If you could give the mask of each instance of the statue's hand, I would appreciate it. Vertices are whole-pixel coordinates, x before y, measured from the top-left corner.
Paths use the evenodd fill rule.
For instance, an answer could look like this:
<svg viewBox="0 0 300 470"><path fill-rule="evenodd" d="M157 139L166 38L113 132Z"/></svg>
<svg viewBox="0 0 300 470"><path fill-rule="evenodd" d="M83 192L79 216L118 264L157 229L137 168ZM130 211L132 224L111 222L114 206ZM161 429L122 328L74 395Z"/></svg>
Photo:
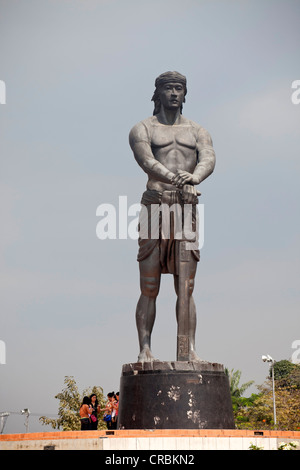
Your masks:
<svg viewBox="0 0 300 470"><path fill-rule="evenodd" d="M177 172L175 176L172 181L174 185L180 188L181 188L186 184L194 185L199 184L199 178L196 176L186 171L182 170L177 170Z"/></svg>
<svg viewBox="0 0 300 470"><path fill-rule="evenodd" d="M182 195L184 203L189 204L191 204L195 202L195 198L200 194L193 185L189 184L185 184L182 189Z"/></svg>

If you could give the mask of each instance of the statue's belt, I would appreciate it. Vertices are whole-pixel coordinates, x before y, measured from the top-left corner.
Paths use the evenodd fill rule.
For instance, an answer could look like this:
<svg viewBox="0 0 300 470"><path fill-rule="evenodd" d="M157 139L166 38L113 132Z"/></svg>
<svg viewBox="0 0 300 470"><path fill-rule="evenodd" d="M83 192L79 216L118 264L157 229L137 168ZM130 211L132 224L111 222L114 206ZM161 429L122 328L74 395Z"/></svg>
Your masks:
<svg viewBox="0 0 300 470"><path fill-rule="evenodd" d="M182 196L182 192L178 190L166 190L162 191L152 190L147 190L142 194L141 204L146 206L153 204L166 204L168 205L179 204L183 206L185 203ZM198 199L195 195L191 204L194 205L198 204Z"/></svg>

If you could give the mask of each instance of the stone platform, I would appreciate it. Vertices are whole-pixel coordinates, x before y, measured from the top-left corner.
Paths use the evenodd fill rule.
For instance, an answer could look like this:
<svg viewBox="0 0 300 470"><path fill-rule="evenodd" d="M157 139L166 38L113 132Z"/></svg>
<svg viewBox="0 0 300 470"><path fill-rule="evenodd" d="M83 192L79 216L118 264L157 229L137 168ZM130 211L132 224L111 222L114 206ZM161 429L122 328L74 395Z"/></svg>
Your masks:
<svg viewBox="0 0 300 470"><path fill-rule="evenodd" d="M102 451L104 455L115 452L119 455L125 454L133 456L142 451L150 451L155 459L155 451L165 452L174 451L178 454L182 451L223 450L248 450L252 444L267 450L276 450L281 442L300 441L300 431L277 431L255 430L142 430L104 431L73 431L12 434L0 434L0 450L95 450ZM133 451L130 455L127 451ZM152 463L157 463L154 459Z"/></svg>
<svg viewBox="0 0 300 470"><path fill-rule="evenodd" d="M228 379L221 364L206 362L165 362L155 361L150 363L133 363L123 365L120 383L120 405L118 421L118 429L230 429L235 427Z"/></svg>

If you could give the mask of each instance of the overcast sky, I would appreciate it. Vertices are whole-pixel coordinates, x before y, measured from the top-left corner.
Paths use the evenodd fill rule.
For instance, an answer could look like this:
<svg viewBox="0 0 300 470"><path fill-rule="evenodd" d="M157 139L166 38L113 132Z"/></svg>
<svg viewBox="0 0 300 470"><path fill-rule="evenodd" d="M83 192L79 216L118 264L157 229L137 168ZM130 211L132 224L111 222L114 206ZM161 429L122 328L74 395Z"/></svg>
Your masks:
<svg viewBox="0 0 300 470"><path fill-rule="evenodd" d="M269 354L277 360L291 359L293 341L300 340L299 301L299 247L300 105L292 103L292 81L299 80L300 2L291 0L184 0L0 0L0 79L6 83L6 104L0 104L1 160L0 188L1 234L0 256L1 296L0 340L6 344L6 364L0 365L0 411L17 411L26 407L34 414L56 414L59 402L53 397L62 389L65 375L74 375L80 390L95 385L103 386L104 393L118 390L122 364L137 361L138 345L134 311L140 293L136 240L98 240L96 208L101 204L114 204L118 213L119 196L127 196L128 206L139 202L148 178L135 161L128 143L128 134L134 124L152 114L155 77L168 70L176 70L187 76L188 92L183 114L205 127L212 136L217 158L215 172L201 186L205 217L205 234L194 294L198 317L196 344L200 358L242 371L241 383L252 380L261 385L268 373L268 366L261 361L261 354ZM161 360L176 360L175 296L172 275L162 279L152 343L154 355ZM23 416L11 415L4 432L21 432L25 430ZM30 432L51 430L39 425L36 416L30 417Z"/></svg>

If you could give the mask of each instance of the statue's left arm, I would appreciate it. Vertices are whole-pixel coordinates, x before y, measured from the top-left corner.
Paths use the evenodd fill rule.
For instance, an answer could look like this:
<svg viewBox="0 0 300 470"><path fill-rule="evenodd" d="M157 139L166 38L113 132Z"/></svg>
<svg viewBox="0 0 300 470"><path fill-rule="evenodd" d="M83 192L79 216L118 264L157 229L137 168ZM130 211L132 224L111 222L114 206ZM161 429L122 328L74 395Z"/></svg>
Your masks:
<svg viewBox="0 0 300 470"><path fill-rule="evenodd" d="M216 160L215 154L211 137L207 131L203 128L199 128L197 145L198 159L198 163L193 173L197 180L196 184L200 184L203 181L214 171Z"/></svg>
<svg viewBox="0 0 300 470"><path fill-rule="evenodd" d="M203 181L213 172L215 167L216 159L211 137L207 131L203 128L199 126L199 129L197 135L197 142L196 146L197 150L197 164L195 168L193 174L185 171L179 170L174 180L174 184L180 187L186 184L198 185Z"/></svg>

